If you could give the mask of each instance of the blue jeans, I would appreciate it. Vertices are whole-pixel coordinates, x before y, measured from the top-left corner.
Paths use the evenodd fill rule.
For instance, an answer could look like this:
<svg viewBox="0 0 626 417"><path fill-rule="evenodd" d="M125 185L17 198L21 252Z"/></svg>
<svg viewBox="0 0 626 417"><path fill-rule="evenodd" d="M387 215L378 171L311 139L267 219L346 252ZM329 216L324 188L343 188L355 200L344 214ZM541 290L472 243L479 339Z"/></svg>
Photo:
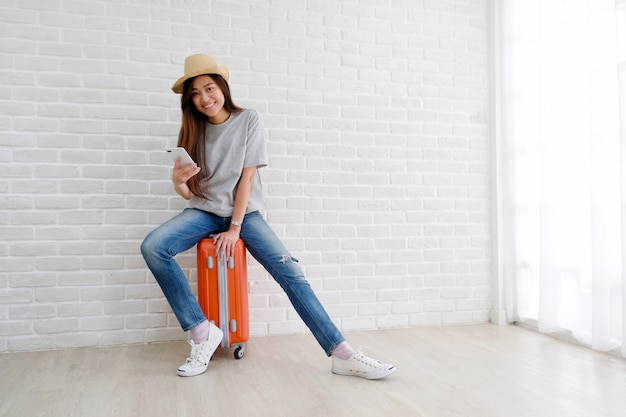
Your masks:
<svg viewBox="0 0 626 417"><path fill-rule="evenodd" d="M182 270L174 259L175 255L191 248L209 235L227 230L230 224L230 217L221 217L201 210L188 208L147 235L141 246L142 255L164 294L183 330L187 331L197 326L206 319L197 301ZM245 242L248 252L267 270L283 289L297 312L326 353L330 355L332 350L345 339L330 318L311 288L296 260L290 254L259 212L255 211L246 215L241 227L240 238Z"/></svg>

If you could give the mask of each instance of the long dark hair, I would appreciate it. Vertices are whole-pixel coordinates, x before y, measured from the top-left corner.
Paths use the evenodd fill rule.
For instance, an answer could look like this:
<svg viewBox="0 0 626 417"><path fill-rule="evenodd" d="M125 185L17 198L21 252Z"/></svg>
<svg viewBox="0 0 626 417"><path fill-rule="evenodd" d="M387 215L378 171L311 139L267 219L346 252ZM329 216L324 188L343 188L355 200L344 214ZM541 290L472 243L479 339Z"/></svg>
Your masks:
<svg viewBox="0 0 626 417"><path fill-rule="evenodd" d="M201 167L201 171L186 182L191 192L195 195L202 198L208 198L207 192L202 189L202 181L206 178L208 171L206 164L205 151L205 142L204 138L208 120L207 116L199 112L196 108L192 100L192 82L195 77L189 79L184 82L181 98L182 122L181 128L179 134L177 146L184 147L195 162ZM234 104L228 83L222 76L215 74L208 74L221 90L225 98L224 107L229 113L237 113L244 109Z"/></svg>

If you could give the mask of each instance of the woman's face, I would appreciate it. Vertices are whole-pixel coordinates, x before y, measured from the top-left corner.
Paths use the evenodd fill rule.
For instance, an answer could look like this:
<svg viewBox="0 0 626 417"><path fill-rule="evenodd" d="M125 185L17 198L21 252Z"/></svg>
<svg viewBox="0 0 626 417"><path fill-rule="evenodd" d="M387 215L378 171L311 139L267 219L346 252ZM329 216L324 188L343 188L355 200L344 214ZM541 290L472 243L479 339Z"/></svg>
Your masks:
<svg viewBox="0 0 626 417"><path fill-rule="evenodd" d="M194 106L200 113L206 115L211 124L218 124L222 123L228 119L230 114L224 107L225 98L223 92L210 76L206 75L200 75L193 79L191 87L191 95Z"/></svg>

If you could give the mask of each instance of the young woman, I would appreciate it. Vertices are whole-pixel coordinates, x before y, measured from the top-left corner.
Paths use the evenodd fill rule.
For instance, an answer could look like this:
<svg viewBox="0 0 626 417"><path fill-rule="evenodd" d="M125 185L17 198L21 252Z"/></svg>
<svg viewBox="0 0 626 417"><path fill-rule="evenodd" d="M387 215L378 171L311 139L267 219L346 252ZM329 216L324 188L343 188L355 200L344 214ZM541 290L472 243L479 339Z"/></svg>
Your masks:
<svg viewBox="0 0 626 417"><path fill-rule="evenodd" d="M141 245L143 257L158 283L184 331L191 331L191 353L186 362L178 368L178 376L191 376L201 374L207 369L210 359L223 337L222 331L206 319L181 269L174 259L174 255L191 248L204 238L213 235L220 256L233 255L236 240L242 238L249 252L272 276L282 287L297 312L328 356L332 356L332 373L344 375L353 375L371 379L383 378L395 371L395 367L367 357L363 353L354 351L331 320L306 280L300 267L280 241L259 212L264 206L258 169L267 165L264 131L257 111L237 107L233 102L228 84L229 72L226 67L218 65L210 55L196 54L185 59L184 74L171 89L181 95L182 123L177 145L185 148L197 164L181 165L181 158L174 164L172 179L176 192L189 201L189 207L150 233Z"/></svg>

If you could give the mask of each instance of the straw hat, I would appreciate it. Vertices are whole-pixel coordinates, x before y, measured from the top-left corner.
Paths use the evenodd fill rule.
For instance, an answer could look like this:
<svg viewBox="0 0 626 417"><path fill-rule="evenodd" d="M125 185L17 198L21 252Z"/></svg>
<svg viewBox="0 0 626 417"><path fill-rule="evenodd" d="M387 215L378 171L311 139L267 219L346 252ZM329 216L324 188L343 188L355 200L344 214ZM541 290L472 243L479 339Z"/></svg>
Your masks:
<svg viewBox="0 0 626 417"><path fill-rule="evenodd" d="M227 67L223 66L218 66L214 58L206 54L196 54L189 56L185 59L184 68L184 75L176 81L172 88L172 92L179 94L183 93L183 85L186 80L201 75L205 75L216 74L222 76L227 82L229 79L229 71Z"/></svg>

